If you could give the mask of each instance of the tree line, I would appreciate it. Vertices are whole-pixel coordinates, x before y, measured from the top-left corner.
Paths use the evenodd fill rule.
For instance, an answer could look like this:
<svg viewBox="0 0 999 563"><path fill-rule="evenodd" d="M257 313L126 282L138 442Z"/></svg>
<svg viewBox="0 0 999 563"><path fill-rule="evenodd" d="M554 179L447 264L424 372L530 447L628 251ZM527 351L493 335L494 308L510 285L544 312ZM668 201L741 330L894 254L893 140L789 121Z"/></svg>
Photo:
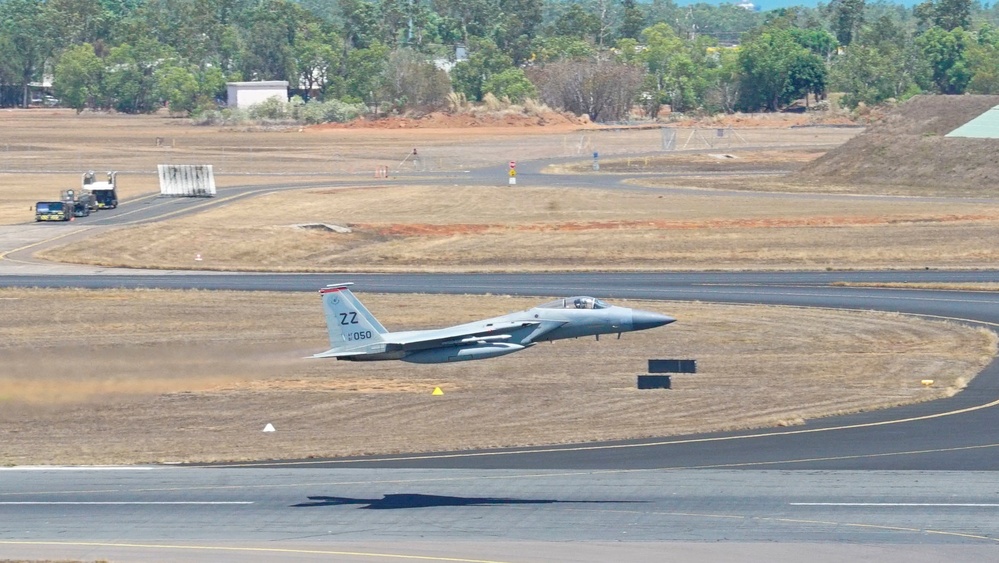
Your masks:
<svg viewBox="0 0 999 563"><path fill-rule="evenodd" d="M532 99L603 122L625 118L636 105L654 117L666 106L675 112L777 111L799 100L822 100L828 91L842 92L845 106L869 105L922 93L999 93L999 9L968 0L928 0L911 8L882 1L835 0L817 7L757 12L730 4L680 6L669 0L137 0L0 0L0 106L28 106L33 85L49 76L62 106L143 114L167 105L172 113L188 115L218 108L224 97L226 81L287 80L296 94L315 103L361 104L376 112L440 109L456 97L477 102L490 95L516 103Z"/></svg>

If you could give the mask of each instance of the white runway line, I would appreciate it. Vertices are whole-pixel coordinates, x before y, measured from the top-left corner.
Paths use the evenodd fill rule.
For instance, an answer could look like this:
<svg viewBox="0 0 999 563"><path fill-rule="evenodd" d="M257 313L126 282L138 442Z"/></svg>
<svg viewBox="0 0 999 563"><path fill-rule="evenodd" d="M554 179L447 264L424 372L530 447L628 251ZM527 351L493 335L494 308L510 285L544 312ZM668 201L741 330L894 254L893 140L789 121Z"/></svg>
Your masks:
<svg viewBox="0 0 999 563"><path fill-rule="evenodd" d="M799 503L788 503L792 506L818 506L841 507L962 507L985 508L999 508L999 503L889 503L841 502L801 502Z"/></svg>
<svg viewBox="0 0 999 563"><path fill-rule="evenodd" d="M252 501L8 501L10 502L0 501L0 506L39 505L51 506L74 505L110 505L114 506L121 505L250 505L255 503Z"/></svg>
<svg viewBox="0 0 999 563"><path fill-rule="evenodd" d="M0 472L7 471L11 472L20 471L150 471L156 469L155 467L141 466L14 466L10 467L0 467Z"/></svg>

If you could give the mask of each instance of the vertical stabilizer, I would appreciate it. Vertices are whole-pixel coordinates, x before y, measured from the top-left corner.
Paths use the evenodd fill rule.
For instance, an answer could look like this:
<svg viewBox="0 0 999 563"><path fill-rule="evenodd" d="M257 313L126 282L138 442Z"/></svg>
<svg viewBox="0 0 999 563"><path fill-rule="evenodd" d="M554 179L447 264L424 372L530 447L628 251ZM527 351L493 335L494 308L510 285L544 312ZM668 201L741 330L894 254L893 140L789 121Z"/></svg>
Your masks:
<svg viewBox="0 0 999 563"><path fill-rule="evenodd" d="M347 283L328 286L320 291L323 301L324 312L328 327L331 349L339 349L350 347L355 344L366 344L384 341L381 336L388 332L352 293L347 287L353 284Z"/></svg>

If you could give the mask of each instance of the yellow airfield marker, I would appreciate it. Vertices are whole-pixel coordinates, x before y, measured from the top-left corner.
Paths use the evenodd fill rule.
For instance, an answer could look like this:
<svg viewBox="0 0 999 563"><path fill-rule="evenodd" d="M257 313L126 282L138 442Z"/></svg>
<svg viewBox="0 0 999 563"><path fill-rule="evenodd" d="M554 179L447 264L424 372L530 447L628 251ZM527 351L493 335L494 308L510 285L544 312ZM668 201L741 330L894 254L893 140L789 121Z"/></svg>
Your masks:
<svg viewBox="0 0 999 563"><path fill-rule="evenodd" d="M435 387L432 393L432 395L436 396L444 394L440 387Z"/></svg>

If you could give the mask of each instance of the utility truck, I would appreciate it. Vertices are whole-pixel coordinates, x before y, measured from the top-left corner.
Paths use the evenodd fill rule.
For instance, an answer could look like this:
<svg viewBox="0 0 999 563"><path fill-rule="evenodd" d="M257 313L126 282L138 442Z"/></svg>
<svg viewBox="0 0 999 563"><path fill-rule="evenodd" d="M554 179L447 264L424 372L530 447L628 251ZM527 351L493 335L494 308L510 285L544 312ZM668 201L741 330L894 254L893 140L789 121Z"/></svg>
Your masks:
<svg viewBox="0 0 999 563"><path fill-rule="evenodd" d="M53 202L37 202L35 205L35 218L36 222L43 221L70 221L73 216L73 210L74 204L61 201L55 201Z"/></svg>
<svg viewBox="0 0 999 563"><path fill-rule="evenodd" d="M96 211L98 207L96 199L92 193L88 192L79 193L74 190L64 190L61 194L61 200L70 207L74 217L87 217L92 211Z"/></svg>
<svg viewBox="0 0 999 563"><path fill-rule="evenodd" d="M106 177L106 181L98 181L94 171L89 171L83 174L82 183L83 190L92 194L96 201L97 209L113 209L118 206L117 183L117 171L108 171Z"/></svg>

